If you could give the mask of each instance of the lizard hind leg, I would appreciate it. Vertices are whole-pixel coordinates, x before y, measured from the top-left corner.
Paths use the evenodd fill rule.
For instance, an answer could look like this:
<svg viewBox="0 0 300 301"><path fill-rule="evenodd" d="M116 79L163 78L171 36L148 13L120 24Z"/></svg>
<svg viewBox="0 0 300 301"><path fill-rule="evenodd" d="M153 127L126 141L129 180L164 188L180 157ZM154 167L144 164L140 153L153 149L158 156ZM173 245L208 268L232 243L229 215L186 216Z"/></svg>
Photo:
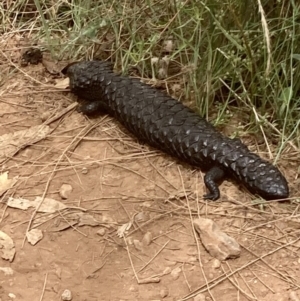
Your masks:
<svg viewBox="0 0 300 301"><path fill-rule="evenodd" d="M225 174L224 170L220 167L216 166L214 166L207 172L204 178L204 182L209 192L208 194L204 195L204 199L216 200L220 197L220 193L217 181L218 182L224 178Z"/></svg>

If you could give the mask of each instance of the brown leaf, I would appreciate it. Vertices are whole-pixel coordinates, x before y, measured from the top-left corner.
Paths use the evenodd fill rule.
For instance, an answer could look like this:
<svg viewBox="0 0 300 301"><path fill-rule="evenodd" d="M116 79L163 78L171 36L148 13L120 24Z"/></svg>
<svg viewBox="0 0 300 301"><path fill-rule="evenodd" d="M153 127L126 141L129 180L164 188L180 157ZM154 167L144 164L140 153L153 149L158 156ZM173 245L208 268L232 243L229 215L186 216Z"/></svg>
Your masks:
<svg viewBox="0 0 300 301"><path fill-rule="evenodd" d="M37 125L39 126L34 126L27 129L18 131L0 136L0 163L6 159L7 157L11 157L15 155L18 151L45 138L51 130L49 126L45 125Z"/></svg>

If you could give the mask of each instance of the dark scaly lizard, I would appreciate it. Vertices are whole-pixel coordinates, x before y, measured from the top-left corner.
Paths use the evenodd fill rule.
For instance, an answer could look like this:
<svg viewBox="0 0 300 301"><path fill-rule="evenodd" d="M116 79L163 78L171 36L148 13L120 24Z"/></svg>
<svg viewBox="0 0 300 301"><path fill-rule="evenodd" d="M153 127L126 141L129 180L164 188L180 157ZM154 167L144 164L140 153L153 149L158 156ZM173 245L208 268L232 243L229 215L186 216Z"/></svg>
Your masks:
<svg viewBox="0 0 300 301"><path fill-rule="evenodd" d="M180 102L160 91L135 79L114 74L110 63L98 61L85 61L68 65L64 70L70 80L70 90L80 98L88 102L81 107L81 111L86 114L92 114L98 111L104 111L113 116L141 141L145 142L192 165L207 171L204 181L209 193L204 198L214 200L219 198L220 194L217 182L226 177L232 177L243 183L249 191L266 199L283 199L289 197L289 189L286 179L276 167L252 152L238 139L231 139L221 134L211 124Z"/></svg>

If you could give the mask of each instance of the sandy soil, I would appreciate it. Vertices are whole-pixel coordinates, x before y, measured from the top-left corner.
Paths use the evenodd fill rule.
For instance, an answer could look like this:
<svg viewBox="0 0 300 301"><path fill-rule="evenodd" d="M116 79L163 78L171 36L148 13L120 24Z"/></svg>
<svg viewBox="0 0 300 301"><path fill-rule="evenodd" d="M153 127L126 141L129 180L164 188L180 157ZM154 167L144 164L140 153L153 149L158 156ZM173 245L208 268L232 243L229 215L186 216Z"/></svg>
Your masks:
<svg viewBox="0 0 300 301"><path fill-rule="evenodd" d="M145 145L141 145L115 121L104 115L91 120L72 109L58 115L76 100L70 93L53 88L59 76L49 73L43 64L20 67L20 52L16 38L12 37L1 51L0 72L1 87L0 135L13 133L47 123L51 129L45 138L37 142L33 142L1 162L1 173L9 171L9 178L18 177L15 185L3 194L0 205L0 229L11 237L15 244L16 254L12 263L0 258L0 300L49 301L60 300L64 290L70 290L73 300L83 301L110 300L241 300L299 300L300 294L300 238L299 234L300 222L298 211L299 183L297 179L298 161L291 161L291 154L285 153L278 165L289 180L293 202L278 202L258 203L237 183L225 181L221 186L222 198L216 202L202 200L205 189L201 172ZM227 234L235 238L242 247L241 258L229 260L220 264L205 251L192 227L192 220L199 215L213 219ZM24 210L9 207L6 203L9 197L34 200L37 196L51 198L66 205L66 209L53 213L40 213L31 208ZM41 229L44 237L34 246L26 240L27 229ZM59 192L63 184L71 184L72 190L65 200ZM153 240L148 246L146 242L150 234ZM12 270L12 274L4 272L9 266ZM127 229L121 238L120 229Z"/></svg>

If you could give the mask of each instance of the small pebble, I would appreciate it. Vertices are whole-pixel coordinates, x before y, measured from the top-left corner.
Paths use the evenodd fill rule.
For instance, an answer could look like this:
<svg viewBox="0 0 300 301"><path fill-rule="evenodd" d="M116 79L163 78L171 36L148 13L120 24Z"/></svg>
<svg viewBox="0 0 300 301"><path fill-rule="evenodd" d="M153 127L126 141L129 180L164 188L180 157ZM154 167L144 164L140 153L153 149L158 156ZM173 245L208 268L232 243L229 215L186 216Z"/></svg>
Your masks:
<svg viewBox="0 0 300 301"><path fill-rule="evenodd" d="M15 299L16 297L16 295L12 293L9 293L8 295L11 299Z"/></svg>
<svg viewBox="0 0 300 301"><path fill-rule="evenodd" d="M45 120L49 119L52 114L51 111L47 111L43 112L40 116L42 121L47 121Z"/></svg>
<svg viewBox="0 0 300 301"><path fill-rule="evenodd" d="M193 263L197 262L197 260L198 260L196 256L191 256L190 258L189 256L188 262Z"/></svg>
<svg viewBox="0 0 300 301"><path fill-rule="evenodd" d="M88 173L88 169L85 167L83 167L81 171L82 174L87 174Z"/></svg>
<svg viewBox="0 0 300 301"><path fill-rule="evenodd" d="M164 51L167 52L172 52L174 47L174 44L172 40L166 40L165 42L164 40L163 47Z"/></svg>
<svg viewBox="0 0 300 301"><path fill-rule="evenodd" d="M142 240L143 245L145 246L149 246L152 241L152 239L153 237L151 232L146 232Z"/></svg>
<svg viewBox="0 0 300 301"><path fill-rule="evenodd" d="M106 229L104 228L102 228L98 230L97 233L98 235L103 236L105 235L106 231Z"/></svg>
<svg viewBox="0 0 300 301"><path fill-rule="evenodd" d="M215 269L217 269L221 267L221 263L220 260L216 259L213 259L212 262L212 267Z"/></svg>
<svg viewBox="0 0 300 301"><path fill-rule="evenodd" d="M64 301L68 301L72 300L72 294L70 290L66 289L66 291L65 289L61 296L61 299Z"/></svg>
<svg viewBox="0 0 300 301"><path fill-rule="evenodd" d="M171 273L172 278L175 280L177 280L179 277L181 272L181 268L180 267L176 267L178 268L173 269Z"/></svg>
<svg viewBox="0 0 300 301"><path fill-rule="evenodd" d="M164 298L168 296L169 295L169 291L167 287L162 287L164 288L161 288L159 293L162 298Z"/></svg>
<svg viewBox="0 0 300 301"><path fill-rule="evenodd" d="M59 193L62 199L68 199L68 198L71 193L73 189L73 187L69 184L63 184L60 188Z"/></svg>

